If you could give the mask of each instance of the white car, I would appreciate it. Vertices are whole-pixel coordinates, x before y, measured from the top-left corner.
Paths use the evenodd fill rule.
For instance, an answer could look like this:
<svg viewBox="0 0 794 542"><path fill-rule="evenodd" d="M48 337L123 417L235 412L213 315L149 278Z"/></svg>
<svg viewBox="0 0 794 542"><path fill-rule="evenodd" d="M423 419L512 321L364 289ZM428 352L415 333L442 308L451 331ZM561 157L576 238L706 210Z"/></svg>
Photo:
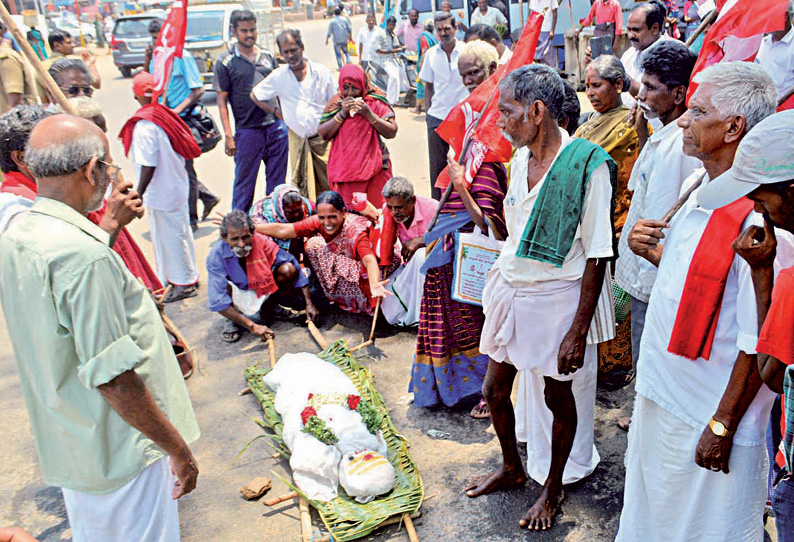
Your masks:
<svg viewBox="0 0 794 542"><path fill-rule="evenodd" d="M80 23L78 27L77 21L62 19L55 22L58 29L68 32L71 36L76 45L80 46L80 39L81 29L86 42L86 43L96 41L96 32L93 24L85 23Z"/></svg>

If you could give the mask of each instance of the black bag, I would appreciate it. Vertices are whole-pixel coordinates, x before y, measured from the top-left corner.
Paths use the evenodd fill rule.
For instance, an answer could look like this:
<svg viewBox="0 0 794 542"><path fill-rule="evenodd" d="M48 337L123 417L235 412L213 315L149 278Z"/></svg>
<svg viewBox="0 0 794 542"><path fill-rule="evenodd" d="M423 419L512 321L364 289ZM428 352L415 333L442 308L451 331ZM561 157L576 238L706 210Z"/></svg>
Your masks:
<svg viewBox="0 0 794 542"><path fill-rule="evenodd" d="M184 118L186 124L191 131L196 142L203 154L210 151L221 141L222 136L217 127L216 123L203 104L196 104L188 116Z"/></svg>

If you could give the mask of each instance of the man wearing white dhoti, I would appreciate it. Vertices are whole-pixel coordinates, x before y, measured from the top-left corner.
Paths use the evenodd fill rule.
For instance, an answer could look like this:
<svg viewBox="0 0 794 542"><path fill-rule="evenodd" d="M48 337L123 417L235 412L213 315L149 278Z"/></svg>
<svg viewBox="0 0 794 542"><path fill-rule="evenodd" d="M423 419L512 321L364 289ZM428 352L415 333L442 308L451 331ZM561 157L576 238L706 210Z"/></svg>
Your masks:
<svg viewBox="0 0 794 542"><path fill-rule="evenodd" d="M742 542L759 541L763 536L763 514L767 491L767 458L765 436L774 394L763 385L756 366L757 314L750 268L732 249L732 241L749 225L763 223L760 215L752 213L753 203L745 198L711 212L698 203L699 192L731 167L739 143L749 129L776 110L776 93L773 81L762 69L750 63L732 62L711 66L693 78L699 85L678 125L683 128L683 152L702 161L706 171L698 170L682 185L682 192L706 176L669 225L657 220L638 220L629 234L628 248L659 267L650 296L638 360L637 396L629 435L624 502L617 541L672 542L699 540Z"/></svg>
<svg viewBox="0 0 794 542"><path fill-rule="evenodd" d="M74 542L179 542L178 498L194 490L199 469L188 445L200 436L177 360L150 294L127 269L121 257L109 247L110 235L88 220L86 215L100 206L111 179L113 165L106 136L91 121L65 115L42 119L30 135L25 154L25 165L37 180L38 196L30 212L10 226L0 239L0 282L15 286L0 289L0 299L7 322L44 483L62 488Z"/></svg>
<svg viewBox="0 0 794 542"><path fill-rule="evenodd" d="M133 77L133 92L136 99L143 106L125 125L121 134L125 147L136 170L137 187L149 217L157 272L162 284L173 284L173 289L163 302L170 302L197 295L199 275L197 269L194 244L187 205L189 190L188 176L183 166L190 150L194 150L187 138L189 131L182 121L159 104L152 104L153 76L144 71ZM182 145L189 149L182 151Z"/></svg>
<svg viewBox="0 0 794 542"><path fill-rule="evenodd" d="M596 358L595 341L614 337L614 322L606 331L591 325L603 287L607 261L617 252L612 222L617 166L600 147L581 139L573 139L557 125L565 94L563 82L552 68L536 64L511 72L501 85L499 127L517 149L511 165L511 181L504 204L509 236L482 292L485 321L479 350L491 357L483 389L503 454L503 466L492 474L473 480L466 495L473 497L526 482L526 476L517 450L514 413L510 395L517 372L527 370L532 378L543 378L545 405L553 414L553 423L536 429L537 435L528 445L531 475L544 482L541 494L519 524L536 531L550 528L561 507L563 479L590 474L599 460L593 445L593 417L595 393ZM570 456L575 464L567 470Z"/></svg>

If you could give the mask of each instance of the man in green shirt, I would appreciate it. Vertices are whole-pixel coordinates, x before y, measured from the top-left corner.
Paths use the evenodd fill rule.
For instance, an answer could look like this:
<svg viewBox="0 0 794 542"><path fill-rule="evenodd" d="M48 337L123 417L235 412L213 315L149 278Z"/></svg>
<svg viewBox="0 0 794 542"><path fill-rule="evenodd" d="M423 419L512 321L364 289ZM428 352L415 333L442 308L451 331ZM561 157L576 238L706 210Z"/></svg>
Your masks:
<svg viewBox="0 0 794 542"><path fill-rule="evenodd" d="M87 213L98 208L118 166L112 165L106 136L92 123L72 116L57 115L44 119L32 130L24 161L38 182L38 197L28 215L13 224L0 239L0 285L0 297L19 370L44 482L62 488L74 541L179 540L176 499L194 490L199 468L188 446L200 435L180 370L152 299L109 246L109 235L85 218Z"/></svg>

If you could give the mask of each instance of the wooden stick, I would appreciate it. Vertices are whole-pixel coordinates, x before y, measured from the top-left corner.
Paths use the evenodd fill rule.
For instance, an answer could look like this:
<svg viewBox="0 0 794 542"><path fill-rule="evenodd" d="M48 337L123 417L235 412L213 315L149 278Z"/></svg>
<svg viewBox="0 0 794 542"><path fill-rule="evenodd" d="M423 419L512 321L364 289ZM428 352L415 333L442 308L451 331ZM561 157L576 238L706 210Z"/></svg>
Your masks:
<svg viewBox="0 0 794 542"><path fill-rule="evenodd" d="M409 514L403 514L402 519L404 523L410 542L420 542L414 526L411 518Z"/></svg>
<svg viewBox="0 0 794 542"><path fill-rule="evenodd" d="M245 388L241 390L238 394L238 396L241 396L246 395L251 393L251 391L250 387L245 387Z"/></svg>
<svg viewBox="0 0 794 542"><path fill-rule="evenodd" d="M302 496L299 500L299 508L301 528L302 538L302 542L312 542L312 526L311 517L308 500Z"/></svg>
<svg viewBox="0 0 794 542"><path fill-rule="evenodd" d="M388 526L397 524L405 521L405 514L401 515L396 515L389 518L385 520L375 528L378 529ZM314 542L330 542L330 535L325 535L314 539ZM411 520L421 517L422 513L418 511L413 513L408 516Z"/></svg>
<svg viewBox="0 0 794 542"><path fill-rule="evenodd" d="M778 107L779 107L785 103L793 94L794 96L794 86L790 88L781 95L778 101Z"/></svg>
<svg viewBox="0 0 794 542"><path fill-rule="evenodd" d="M173 288L173 284L169 283L164 289L159 299L159 303L163 303L168 294L170 293Z"/></svg>
<svg viewBox="0 0 794 542"><path fill-rule="evenodd" d="M297 492L292 492L290 493L264 500L263 503L266 506L274 506L282 502L298 497Z"/></svg>
<svg viewBox="0 0 794 542"><path fill-rule="evenodd" d="M691 46L700 34L704 32L707 26L713 23L717 18L719 14L717 9L714 9L702 20L699 26L690 36L685 43L686 47Z"/></svg>
<svg viewBox="0 0 794 542"><path fill-rule="evenodd" d="M0 1L0 18L4 24L11 33L21 49L24 55L46 88L52 95L63 111L69 114L75 114L74 108L48 72L41 61L31 47L26 38L19 29L4 4Z"/></svg>
<svg viewBox="0 0 794 542"><path fill-rule="evenodd" d="M321 349L325 349L328 345L327 341L319 330L313 322L310 319L307 323L308 328L312 336L321 348Z"/></svg>
<svg viewBox="0 0 794 542"><path fill-rule="evenodd" d="M269 353L269 359L271 368L275 368L276 364L276 355L273 337L269 337L267 340Z"/></svg>
<svg viewBox="0 0 794 542"><path fill-rule="evenodd" d="M373 317L373 321L372 321L370 334L368 339L369 343L373 341L376 325L377 320L382 300L379 296L376 303L376 306Z"/></svg>
<svg viewBox="0 0 794 542"><path fill-rule="evenodd" d="M700 177L679 199L673 206L664 216L661 220L669 224L670 221L686 202L694 191L701 185L706 175L705 171Z"/></svg>

